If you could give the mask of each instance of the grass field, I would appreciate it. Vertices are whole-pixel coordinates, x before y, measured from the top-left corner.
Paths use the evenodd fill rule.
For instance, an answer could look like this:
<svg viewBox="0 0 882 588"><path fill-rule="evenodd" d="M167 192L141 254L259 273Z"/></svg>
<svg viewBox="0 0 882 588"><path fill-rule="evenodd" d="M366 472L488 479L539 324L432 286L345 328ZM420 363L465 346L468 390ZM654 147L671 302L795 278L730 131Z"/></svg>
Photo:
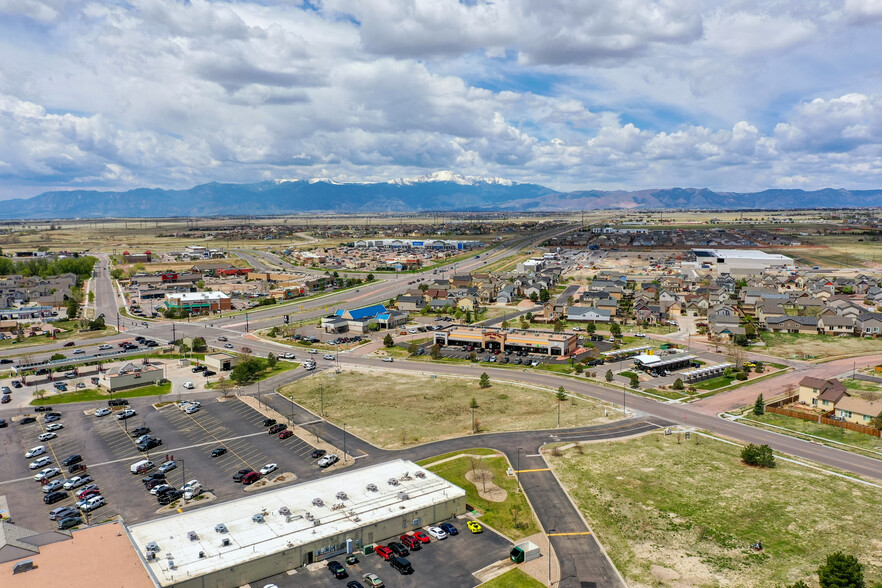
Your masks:
<svg viewBox="0 0 882 588"><path fill-rule="evenodd" d="M480 407L474 411L481 432L490 432L553 428L557 425L557 402L554 391L532 388L512 383L491 380L491 388L481 389L478 384L479 372L471 379L435 377L427 375L389 373L367 370L345 370L338 374L319 374L290 384L282 388L281 392L316 413L320 413L323 399L325 417L337 424L346 423L349 431L381 447L396 448L470 434L472 430L471 398L475 399ZM613 421L615 416L603 417L603 407L599 403L580 400L562 402L561 423L563 427L583 426Z"/></svg>
<svg viewBox="0 0 882 588"><path fill-rule="evenodd" d="M52 395L48 394L41 399L37 398L29 403L33 406L61 404L83 402L90 402L110 398L110 394L104 390L92 389L79 390ZM130 398L152 396L157 396L167 394L171 391L171 383L167 382L163 384L155 385L113 393L113 398Z"/></svg>
<svg viewBox="0 0 882 588"><path fill-rule="evenodd" d="M57 338L53 339L49 337L41 336L28 337L19 342L12 338L0 340L0 348L11 347L25 351L31 346L50 344L59 341L73 341L86 340L111 335L115 333L115 331L108 329L96 331L88 331L80 333L78 330L78 321L59 321L52 325L65 330L57 334Z"/></svg>
<svg viewBox="0 0 882 588"><path fill-rule="evenodd" d="M862 561L868 586L882 580L882 542L878 537L878 513L882 507L882 491L780 460L776 469L765 470L745 467L740 461L740 447L701 436L679 443L676 437L654 434L627 441L591 444L564 451L561 457L551 457L550 463L629 584L645 586L781 586L801 579L816 586L814 572L828 554L840 548ZM748 546L762 540L764 551L757 553Z"/></svg>
<svg viewBox="0 0 882 588"><path fill-rule="evenodd" d="M881 347L879 341L867 338L845 337L822 335L806 335L787 333L763 333L762 337L765 342L765 347L753 348L757 351L780 357L791 358L821 358L862 353L879 352Z"/></svg>
<svg viewBox="0 0 882 588"><path fill-rule="evenodd" d="M693 384L694 387L700 390L715 390L729 385L736 381L734 376L731 377L723 376L718 377L705 380Z"/></svg>
<svg viewBox="0 0 882 588"><path fill-rule="evenodd" d="M496 455L500 453L495 450L487 448L474 448L470 449L457 451L444 454L418 461L417 464L425 467L436 462L457 456L466 454L477 455Z"/></svg>
<svg viewBox="0 0 882 588"><path fill-rule="evenodd" d="M519 569L515 568L481 585L481 588L539 588L545 585L523 572Z"/></svg>
<svg viewBox="0 0 882 588"><path fill-rule="evenodd" d="M510 463L503 457L480 459L473 459L462 457L426 468L465 490L467 503L481 511L480 520L509 537L515 540L538 533L539 529L524 493L517 493L517 481L515 477L506 475ZM506 499L502 502L491 502L480 497L477 486L466 478L466 474L473 469L489 470L492 474L492 483L506 490Z"/></svg>
<svg viewBox="0 0 882 588"><path fill-rule="evenodd" d="M861 448L874 454L882 460L882 452L876 452L877 449L882 450L882 439L855 431L777 414L766 413L760 416L748 413L743 421L755 425L770 425L776 427L782 427L793 432L796 437L805 437L801 433L818 437L838 443L828 443L828 445L843 448L839 443Z"/></svg>

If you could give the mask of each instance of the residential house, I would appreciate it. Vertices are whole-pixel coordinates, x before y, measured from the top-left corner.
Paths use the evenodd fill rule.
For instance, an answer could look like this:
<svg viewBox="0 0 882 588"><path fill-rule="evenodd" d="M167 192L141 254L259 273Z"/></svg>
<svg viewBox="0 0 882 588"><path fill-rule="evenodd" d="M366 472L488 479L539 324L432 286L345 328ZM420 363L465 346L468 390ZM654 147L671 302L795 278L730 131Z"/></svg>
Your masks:
<svg viewBox="0 0 882 588"><path fill-rule="evenodd" d="M422 310L422 308L426 306L426 302L422 296L399 296L396 302L396 304L399 310L406 311L418 312Z"/></svg>
<svg viewBox="0 0 882 588"><path fill-rule="evenodd" d="M609 311L594 307L576 306L571 306L567 308L567 321L590 322L611 322L611 317Z"/></svg>
<svg viewBox="0 0 882 588"><path fill-rule="evenodd" d="M850 316L824 315L818 319L818 329L821 334L832 335L854 335L855 318Z"/></svg>
<svg viewBox="0 0 882 588"><path fill-rule="evenodd" d="M817 334L818 330L818 317L796 316L782 316L780 317L767 317L765 320L765 325L768 330L772 332L798 333L801 334Z"/></svg>
<svg viewBox="0 0 882 588"><path fill-rule="evenodd" d="M847 388L836 378L826 380L807 376L799 382L798 394L799 398L799 403L823 409L825 411L832 411L839 401L844 397L848 396Z"/></svg>
<svg viewBox="0 0 882 588"><path fill-rule="evenodd" d="M836 404L835 411L835 417L846 422L867 426L871 426L873 419L882 414L882 401L876 401L872 402L856 397L844 397Z"/></svg>
<svg viewBox="0 0 882 588"><path fill-rule="evenodd" d="M855 333L863 337L879 337L882 333L882 313L864 313L857 316L855 320Z"/></svg>

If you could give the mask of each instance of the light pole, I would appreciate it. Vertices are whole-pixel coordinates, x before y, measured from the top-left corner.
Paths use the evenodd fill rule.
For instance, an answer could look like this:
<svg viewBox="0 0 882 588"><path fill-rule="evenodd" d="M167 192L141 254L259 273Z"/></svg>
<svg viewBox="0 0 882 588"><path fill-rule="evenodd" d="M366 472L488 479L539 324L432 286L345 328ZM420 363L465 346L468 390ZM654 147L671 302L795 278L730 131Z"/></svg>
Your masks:
<svg viewBox="0 0 882 588"><path fill-rule="evenodd" d="M344 421L343 426L343 458L345 464L347 458L346 443L346 424Z"/></svg>
<svg viewBox="0 0 882 588"><path fill-rule="evenodd" d="M257 397L259 407L261 405L260 396L260 380L258 379L256 383L257 385Z"/></svg>
<svg viewBox="0 0 882 588"><path fill-rule="evenodd" d="M518 492L519 493L522 491L519 478L520 467L519 465L520 453L523 449L521 447L517 447L517 451L516 470L515 475L516 473L516 480Z"/></svg>
<svg viewBox="0 0 882 588"><path fill-rule="evenodd" d="M548 559L548 585L551 586L552 584L552 549L550 537L550 534L555 532L555 529L550 529L546 534L547 543L548 551L547 555Z"/></svg>

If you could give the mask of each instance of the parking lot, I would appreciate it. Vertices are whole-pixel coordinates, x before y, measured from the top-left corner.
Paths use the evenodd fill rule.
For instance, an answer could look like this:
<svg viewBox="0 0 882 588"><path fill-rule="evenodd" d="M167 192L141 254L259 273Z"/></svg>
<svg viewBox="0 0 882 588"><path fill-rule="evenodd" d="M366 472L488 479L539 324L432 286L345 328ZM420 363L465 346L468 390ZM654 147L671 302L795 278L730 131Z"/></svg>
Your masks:
<svg viewBox="0 0 882 588"><path fill-rule="evenodd" d="M139 481L142 476L130 474L128 466L148 456L157 466L171 456L178 462L178 467L168 473L169 483L178 488L187 480L197 479L221 501L242 496L243 486L232 481L232 474L245 467L258 470L270 461L279 464L278 473L290 472L299 478L323 475L310 455L313 447L295 436L284 439L268 434L262 423L265 417L234 397L224 402L204 398L201 410L189 415L171 403L156 410L146 399L133 399L130 406L136 409L137 415L121 421L113 415L95 417L93 411L107 403L57 405L54 410L62 414L62 428L53 439L41 443L37 437L45 431L42 413L32 413L39 417L37 422L20 426L18 416L8 427L0 430L0 467L4 473L0 486L0 494L6 495L13 520L23 526L37 530L55 528L47 515L51 509L74 504L73 492L64 500L51 505L44 505L39 483L32 478L41 468L30 470L27 465L34 460L23 456L32 447L43 444L52 463L43 467L60 467L60 462L73 453L82 455L107 504L91 514L94 521L120 515L130 524L153 518L160 506ZM162 445L148 452L140 453L131 433L141 426L150 428L150 433L162 440ZM224 455L213 458L210 453L219 446L228 449ZM53 479L72 476L62 467L63 473ZM8 422L14 413L7 411L3 416Z"/></svg>
<svg viewBox="0 0 882 588"><path fill-rule="evenodd" d="M350 577L337 580L323 562L309 566L315 569L298 568L292 576L284 573L250 583L256 588L271 584L284 588L340 587L353 580L368 586L361 580L364 574L370 572L380 577L387 588L404 588L432 586L469 587L476 586L480 583L474 578L473 573L491 564L508 558L512 543L486 528L482 534L471 534L467 529L464 520L450 519L451 523L457 527L459 534L440 541L432 539L430 543L406 557L413 567L415 573L402 576L377 554L359 555L359 562L353 565L344 564L344 556L333 557L328 561L337 561L344 565ZM386 544L398 537L380 542Z"/></svg>

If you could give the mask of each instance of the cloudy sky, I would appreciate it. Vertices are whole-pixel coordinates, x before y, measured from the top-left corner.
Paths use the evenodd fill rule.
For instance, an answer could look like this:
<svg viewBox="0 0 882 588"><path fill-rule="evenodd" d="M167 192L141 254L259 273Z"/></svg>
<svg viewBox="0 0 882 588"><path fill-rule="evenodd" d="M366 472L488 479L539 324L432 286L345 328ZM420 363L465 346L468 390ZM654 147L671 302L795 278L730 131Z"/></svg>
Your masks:
<svg viewBox="0 0 882 588"><path fill-rule="evenodd" d="M540 183L559 189L695 186L723 190L750 190L778 187L882 188L882 2L875 0L315 0L80 2L76 0L0 0L0 198L31 195L56 188L187 187L208 181L249 182L273 179L327 177L343 181L380 180L444 170Z"/></svg>

